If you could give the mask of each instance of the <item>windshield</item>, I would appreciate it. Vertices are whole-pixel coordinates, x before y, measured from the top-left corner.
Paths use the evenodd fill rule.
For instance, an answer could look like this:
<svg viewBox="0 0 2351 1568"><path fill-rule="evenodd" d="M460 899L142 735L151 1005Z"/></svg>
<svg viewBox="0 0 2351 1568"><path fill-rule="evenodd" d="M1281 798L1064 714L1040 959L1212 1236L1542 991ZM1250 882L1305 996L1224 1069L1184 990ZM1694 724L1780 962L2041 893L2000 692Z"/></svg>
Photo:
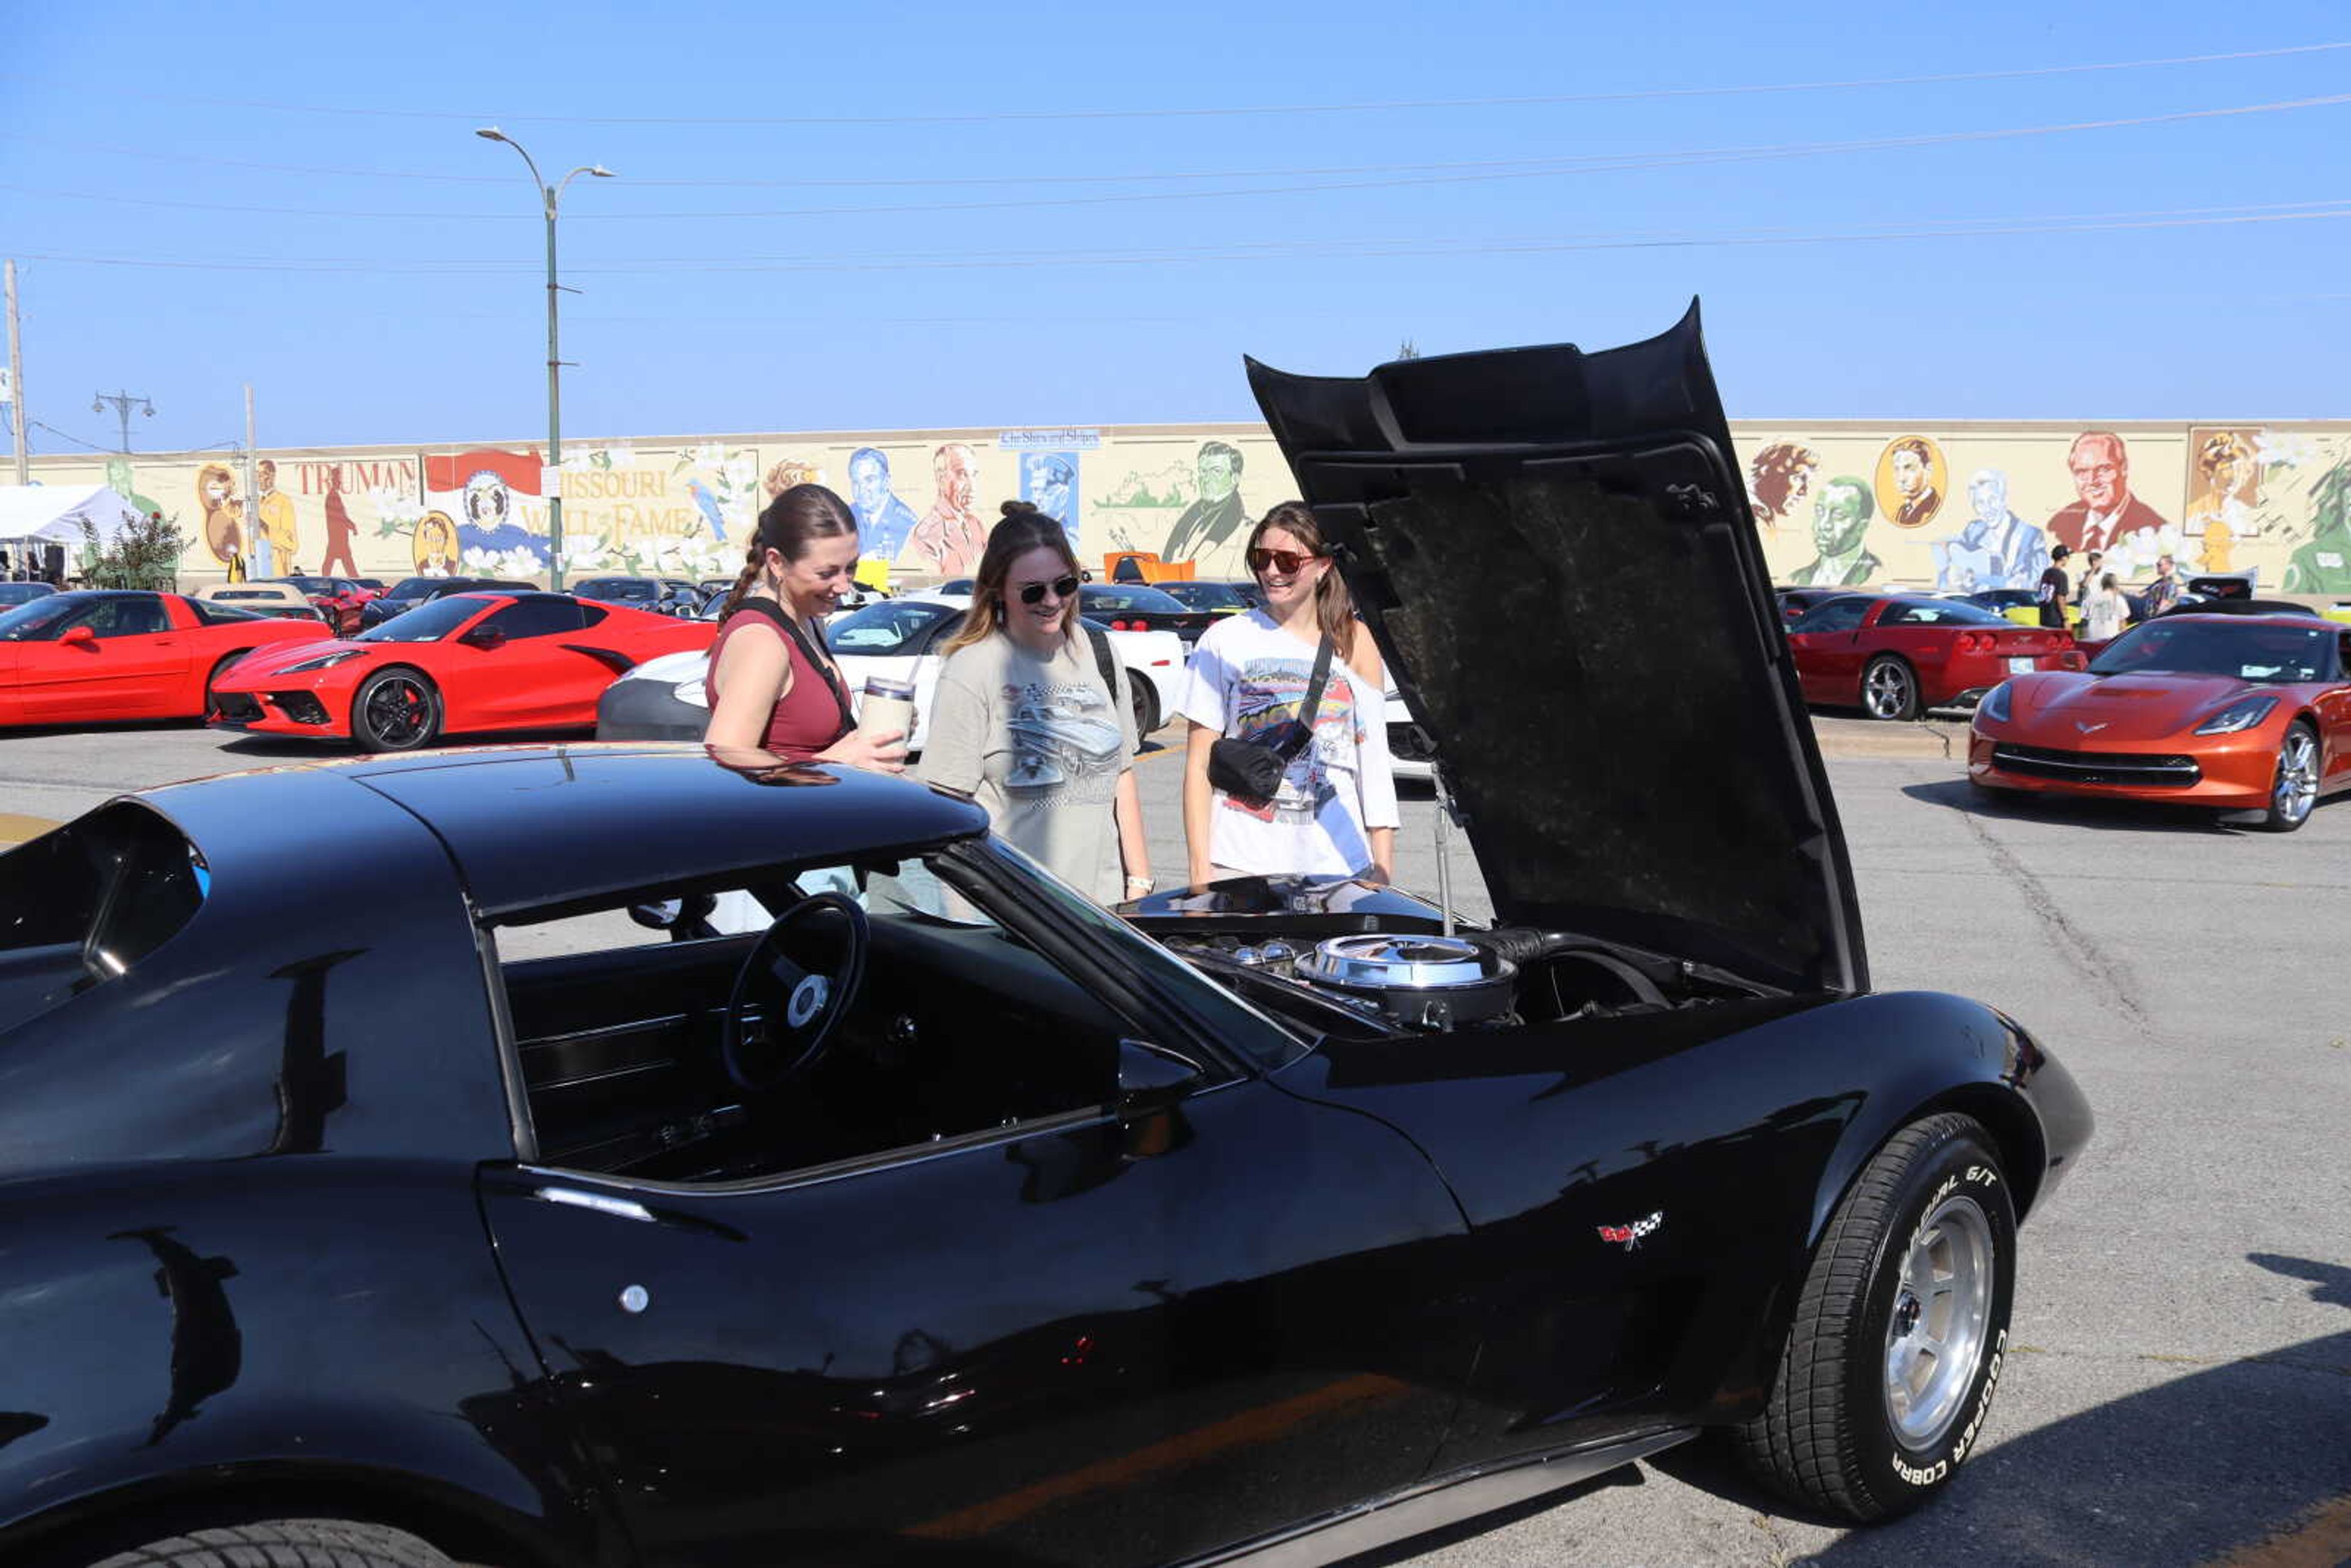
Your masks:
<svg viewBox="0 0 2351 1568"><path fill-rule="evenodd" d="M2004 626L2011 623L2002 616L1991 610L1959 600L1938 600L1934 601L1896 601L1881 616L1879 625L1945 624Z"/></svg>
<svg viewBox="0 0 2351 1568"><path fill-rule="evenodd" d="M423 577L414 577L402 580L392 588L384 597L394 600L421 600L429 595L436 586L445 583L448 580Z"/></svg>
<svg viewBox="0 0 2351 1568"><path fill-rule="evenodd" d="M573 591L577 597L598 599L647 599L656 596L656 585L647 580L622 578L596 578L577 585Z"/></svg>
<svg viewBox="0 0 2351 1568"><path fill-rule="evenodd" d="M66 622L88 606L86 601L78 595L50 595L13 608L0 614L0 641L37 641L52 639Z"/></svg>
<svg viewBox="0 0 2351 1568"><path fill-rule="evenodd" d="M458 594L428 602L356 635L352 641L373 643L422 643L440 641L456 631L483 610L488 601L486 596Z"/></svg>
<svg viewBox="0 0 2351 1568"><path fill-rule="evenodd" d="M1081 595L1087 609L1167 613L1184 613L1186 607L1158 589L1144 587L1106 587L1088 586Z"/></svg>
<svg viewBox="0 0 2351 1568"><path fill-rule="evenodd" d="M2087 667L2095 674L2147 672L2221 675L2253 683L2297 683L2330 679L2333 632L2320 628L2247 622L2239 623L2166 619L2134 628L2105 649Z"/></svg>
<svg viewBox="0 0 2351 1568"><path fill-rule="evenodd" d="M1194 609L1217 609L1229 607L1242 607L1244 603L1239 595L1226 584L1211 582L1192 582L1170 585L1162 591L1180 602Z"/></svg>

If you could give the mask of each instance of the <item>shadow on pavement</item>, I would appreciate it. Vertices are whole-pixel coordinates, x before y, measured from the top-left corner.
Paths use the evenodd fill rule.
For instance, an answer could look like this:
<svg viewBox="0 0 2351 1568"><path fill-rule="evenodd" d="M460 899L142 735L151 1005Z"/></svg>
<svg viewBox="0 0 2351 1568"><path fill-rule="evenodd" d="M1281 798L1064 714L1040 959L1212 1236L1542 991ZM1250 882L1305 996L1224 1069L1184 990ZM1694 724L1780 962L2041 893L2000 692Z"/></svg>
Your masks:
<svg viewBox="0 0 2351 1568"><path fill-rule="evenodd" d="M1924 1563L1964 1563L1970 1568L2143 1568L2210 1563L2249 1544L2293 1532L2312 1511L2351 1490L2351 1330L2210 1367L2042 1427L1980 1452L1961 1469L1949 1494L1918 1513L1881 1526L1853 1530L1824 1551L1794 1560L1812 1568L1914 1568ZM1762 1513L1803 1522L1824 1523L1751 1487L1716 1444L1693 1444L1650 1461L1663 1473ZM2307 1259L2256 1252L2248 1260L2278 1275L2311 1283L2313 1301L2351 1309L2351 1267ZM2030 1357L2013 1371L2029 1375Z"/></svg>
<svg viewBox="0 0 2351 1568"><path fill-rule="evenodd" d="M2215 810L2148 802L2100 800L1980 789L1965 779L1904 785L1900 791L1910 799L1989 819L2044 819L2100 831L2196 834L2205 836L2233 836L2256 830L2228 822Z"/></svg>

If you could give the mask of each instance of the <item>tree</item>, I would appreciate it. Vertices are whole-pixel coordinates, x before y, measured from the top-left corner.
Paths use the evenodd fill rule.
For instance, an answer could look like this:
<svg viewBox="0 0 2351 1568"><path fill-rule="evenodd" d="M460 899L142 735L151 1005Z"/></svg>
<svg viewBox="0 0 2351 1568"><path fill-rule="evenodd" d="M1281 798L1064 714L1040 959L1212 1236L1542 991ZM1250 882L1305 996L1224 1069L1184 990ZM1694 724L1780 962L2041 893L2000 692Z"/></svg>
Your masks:
<svg viewBox="0 0 2351 1568"><path fill-rule="evenodd" d="M89 586L110 589L171 590L176 582L176 566L184 543L177 526L158 511L140 517L124 528L110 545L102 545L94 526L85 518L80 524L84 538L83 576Z"/></svg>
<svg viewBox="0 0 2351 1568"><path fill-rule="evenodd" d="M1395 355L1396 360L1412 360L1421 357L1414 340L1408 338L1402 340Z"/></svg>

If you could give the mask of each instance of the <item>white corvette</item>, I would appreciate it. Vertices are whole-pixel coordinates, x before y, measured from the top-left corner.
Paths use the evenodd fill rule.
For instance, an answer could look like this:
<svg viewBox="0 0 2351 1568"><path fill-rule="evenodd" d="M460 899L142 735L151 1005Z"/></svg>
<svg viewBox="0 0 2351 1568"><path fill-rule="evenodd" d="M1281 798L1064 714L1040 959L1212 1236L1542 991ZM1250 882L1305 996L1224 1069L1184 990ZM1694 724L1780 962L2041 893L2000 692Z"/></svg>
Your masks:
<svg viewBox="0 0 2351 1568"><path fill-rule="evenodd" d="M944 645L970 603L967 594L931 593L885 599L827 620L826 643L839 663L856 705L869 677L892 678L914 683L916 716L909 749L920 750L923 727L933 699ZM707 653L692 652L654 658L628 671L609 687L599 704L599 739L700 739L708 718ZM1173 713L1186 654L1175 632L1104 631L1127 674L1138 737L1150 735Z"/></svg>

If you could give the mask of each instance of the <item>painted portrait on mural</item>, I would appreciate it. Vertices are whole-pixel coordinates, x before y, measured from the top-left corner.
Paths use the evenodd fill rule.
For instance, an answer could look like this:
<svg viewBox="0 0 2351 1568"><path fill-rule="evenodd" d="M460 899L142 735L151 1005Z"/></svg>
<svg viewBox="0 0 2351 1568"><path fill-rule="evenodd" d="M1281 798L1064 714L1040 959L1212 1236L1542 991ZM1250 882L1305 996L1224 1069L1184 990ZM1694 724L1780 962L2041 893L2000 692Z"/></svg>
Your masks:
<svg viewBox="0 0 2351 1568"><path fill-rule="evenodd" d="M2323 476L2312 488L2313 530L2311 538L2291 554L2283 575L2283 591L2288 593L2316 594L2351 594L2351 456L2346 456Z"/></svg>
<svg viewBox="0 0 2351 1568"><path fill-rule="evenodd" d="M333 575L340 561L344 576L358 576L359 571L352 555L352 544L355 529L343 493L341 465L337 464L328 466L323 503L326 539L325 555L319 570L321 574Z"/></svg>
<svg viewBox="0 0 2351 1568"><path fill-rule="evenodd" d="M912 569L950 577L967 575L975 570L985 546L987 531L976 509L978 463L973 449L964 442L941 444L934 453L935 502L913 530L900 563Z"/></svg>
<svg viewBox="0 0 2351 1568"><path fill-rule="evenodd" d="M1758 528L1774 531L1783 523L1800 522L1809 517L1812 491L1821 464L1812 448L1793 442L1775 442L1758 451L1750 466L1751 509Z"/></svg>
<svg viewBox="0 0 2351 1568"><path fill-rule="evenodd" d="M1078 543L1080 517L1078 479L1080 458L1077 453L1031 452L1021 455L1021 497L1061 524L1074 548Z"/></svg>
<svg viewBox="0 0 2351 1568"><path fill-rule="evenodd" d="M137 490L132 464L128 457L108 457L104 465L105 484L130 502L141 516L151 517L163 514L161 505Z"/></svg>
<svg viewBox="0 0 2351 1568"><path fill-rule="evenodd" d="M2179 531L2130 490L2126 443L2113 432L2088 431L2075 437L2066 461L2078 498L2052 516L2046 525L2053 543L2064 543L2073 552L2102 551L2105 570L2125 579L2152 574L2156 560L2164 554L2180 554Z"/></svg>
<svg viewBox="0 0 2351 1568"><path fill-rule="evenodd" d="M1238 486L1245 463L1239 449L1224 441L1209 441L1202 444L1196 459L1198 494L1178 518L1159 554L1164 561L1196 560L1221 549L1248 521Z"/></svg>
<svg viewBox="0 0 2351 1568"><path fill-rule="evenodd" d="M229 580L239 581L246 580L246 542L235 475L229 467L218 463L206 463L198 469L195 481L198 514L203 517L202 535L214 559L227 568Z"/></svg>
<svg viewBox="0 0 2351 1568"><path fill-rule="evenodd" d="M895 562L919 522L912 507L894 493L887 454L873 446L862 446L852 452L848 464L852 507L857 520L862 557Z"/></svg>
<svg viewBox="0 0 2351 1568"><path fill-rule="evenodd" d="M298 572L298 530L293 500L278 488L277 464L272 460L264 458L256 465L258 534L256 551L266 549L275 562L274 572L291 575ZM263 575L270 575L274 568L264 565Z"/></svg>
<svg viewBox="0 0 2351 1568"><path fill-rule="evenodd" d="M2261 503L2259 450L2261 433L2258 429L2198 429L2190 430L2189 448L2190 470L2183 529L2186 544L2199 569L2210 572L2231 571L2235 541L2256 537L2260 532L2257 510Z"/></svg>
<svg viewBox="0 0 2351 1568"><path fill-rule="evenodd" d="M1938 445L1928 438L1913 434L1902 436L1887 444L1880 455L1875 472L1875 500L1879 513L1899 528L1920 528L1933 519L1942 506L1949 475Z"/></svg>
<svg viewBox="0 0 2351 1568"><path fill-rule="evenodd" d="M458 535L455 523L444 511L432 510L423 515L416 522L411 540L414 574L430 577L447 577L456 575L459 562Z"/></svg>
<svg viewBox="0 0 2351 1568"><path fill-rule="evenodd" d="M1930 547L1936 571L1936 589L1965 593L1992 588L2026 588L2033 586L2049 563L2048 541L2042 530L2025 522L2008 504L2008 478L2002 471L1986 468L1977 470L1969 481L1969 497L1973 515L1959 533L1933 542Z"/></svg>
<svg viewBox="0 0 2351 1568"><path fill-rule="evenodd" d="M792 486L802 484L821 484L825 481L821 465L796 457L787 457L778 460L768 468L761 483L767 498L771 501Z"/></svg>
<svg viewBox="0 0 2351 1568"><path fill-rule="evenodd" d="M1820 489L1813 505L1813 538L1817 556L1788 579L1792 586L1819 587L1858 586L1868 582L1881 571L1882 562L1865 549L1865 533L1875 513L1870 486L1857 476L1843 476L1829 480Z"/></svg>

